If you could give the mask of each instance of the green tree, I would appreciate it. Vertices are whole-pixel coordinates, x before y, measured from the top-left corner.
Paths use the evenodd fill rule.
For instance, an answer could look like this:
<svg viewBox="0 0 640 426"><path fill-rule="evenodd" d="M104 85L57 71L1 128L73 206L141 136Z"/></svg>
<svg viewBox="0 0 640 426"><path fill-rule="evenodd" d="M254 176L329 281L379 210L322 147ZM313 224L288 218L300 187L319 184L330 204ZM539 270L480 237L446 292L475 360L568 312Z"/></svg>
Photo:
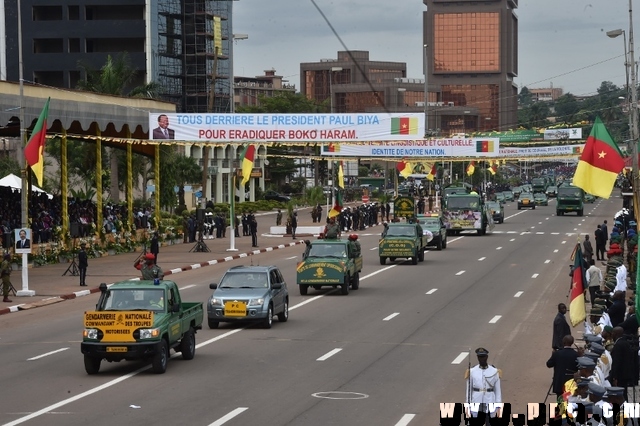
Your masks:
<svg viewBox="0 0 640 426"><path fill-rule="evenodd" d="M201 182L202 175L202 171L196 159L179 154L175 154L168 163L170 171L169 177L167 172L163 170L161 177L161 187L170 186L171 191L173 191L175 185L170 185L172 181L171 177L175 177L175 182L178 187L178 191L177 193L179 205L186 207L185 193L184 186L190 184L196 184ZM166 176L166 181L162 178Z"/></svg>
<svg viewBox="0 0 640 426"><path fill-rule="evenodd" d="M0 154L0 177L3 177L9 174L13 174L20 177L21 172L20 167L17 161L13 158L7 155Z"/></svg>
<svg viewBox="0 0 640 426"><path fill-rule="evenodd" d="M518 94L518 101L521 106L530 106L533 102L533 97L531 93L527 87L526 86L521 89L519 96Z"/></svg>
<svg viewBox="0 0 640 426"><path fill-rule="evenodd" d="M556 99L554 105L555 113L557 121L561 121L565 122L572 123L576 121L576 116L580 110L579 104L575 96L570 93L568 93Z"/></svg>

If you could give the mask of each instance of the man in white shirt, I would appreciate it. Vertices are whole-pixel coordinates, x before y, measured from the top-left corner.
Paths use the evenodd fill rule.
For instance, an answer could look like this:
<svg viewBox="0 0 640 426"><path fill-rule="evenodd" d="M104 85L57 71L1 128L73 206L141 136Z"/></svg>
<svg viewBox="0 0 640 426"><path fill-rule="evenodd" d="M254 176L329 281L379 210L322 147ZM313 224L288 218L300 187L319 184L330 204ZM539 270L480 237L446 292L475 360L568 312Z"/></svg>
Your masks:
<svg viewBox="0 0 640 426"><path fill-rule="evenodd" d="M621 264L621 265L617 267L616 282L616 286L613 292L615 293L615 292L619 291L626 292L627 288L627 270L624 264Z"/></svg>
<svg viewBox="0 0 640 426"><path fill-rule="evenodd" d="M590 297L591 302L595 301L596 293L600 288L603 281L603 277L601 269L596 266L594 259L590 259L590 266L586 273L586 279L588 286Z"/></svg>

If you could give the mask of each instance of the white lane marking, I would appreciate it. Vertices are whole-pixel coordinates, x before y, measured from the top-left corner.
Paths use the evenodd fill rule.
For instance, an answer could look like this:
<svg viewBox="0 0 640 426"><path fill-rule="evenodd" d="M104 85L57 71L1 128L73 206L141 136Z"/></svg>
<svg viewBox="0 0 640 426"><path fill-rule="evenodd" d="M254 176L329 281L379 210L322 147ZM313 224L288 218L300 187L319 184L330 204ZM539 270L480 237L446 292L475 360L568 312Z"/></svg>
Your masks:
<svg viewBox="0 0 640 426"><path fill-rule="evenodd" d="M511 242L515 241L515 238L511 238L513 239L510 239L510 243Z"/></svg>
<svg viewBox="0 0 640 426"><path fill-rule="evenodd" d="M452 362L451 364L460 364L469 354L469 352L461 352Z"/></svg>
<svg viewBox="0 0 640 426"><path fill-rule="evenodd" d="M562 241L561 244L566 244L566 241Z"/></svg>
<svg viewBox="0 0 640 426"><path fill-rule="evenodd" d="M521 291L517 292L514 296L515 298L519 298L523 293L523 291Z"/></svg>
<svg viewBox="0 0 640 426"><path fill-rule="evenodd" d="M181 291L191 288L196 287L196 285L194 284L190 285L189 285L182 287L180 287L179 290Z"/></svg>
<svg viewBox="0 0 640 426"><path fill-rule="evenodd" d="M560 250L556 249L555 248L554 253L558 253L558 251Z"/></svg>
<svg viewBox="0 0 640 426"><path fill-rule="evenodd" d="M496 250L500 250L503 248L501 247L497 247Z"/></svg>
<svg viewBox="0 0 640 426"><path fill-rule="evenodd" d="M508 231L507 234L513 234L517 233L517 231Z"/></svg>
<svg viewBox="0 0 640 426"><path fill-rule="evenodd" d="M324 361L334 355L342 351L342 348L336 348L317 359L316 361Z"/></svg>
<svg viewBox="0 0 640 426"><path fill-rule="evenodd" d="M151 365L146 365L132 372L112 380L94 388L74 396L50 405L28 415L17 419L12 422L8 423L2 426L14 426L25 422L34 418L36 418L69 404L109 388L137 375L140 373L149 369ZM244 328L239 328L209 339L196 345L198 349L225 338L244 330ZM306 304L321 298L330 293L330 292L314 297L289 308L291 311ZM360 278L361 280L366 279L379 273L397 266L398 265L391 265ZM171 356L173 358L181 355L177 353ZM258 249L256 252L261 253Z"/></svg>
<svg viewBox="0 0 640 426"><path fill-rule="evenodd" d="M546 264L550 263L551 260L547 259L547 261L546 259L544 263Z"/></svg>
<svg viewBox="0 0 640 426"><path fill-rule="evenodd" d="M482 257L477 260L479 261L483 261L487 258L486 257Z"/></svg>
<svg viewBox="0 0 640 426"><path fill-rule="evenodd" d="M558 232L551 232L551 235L560 235L560 233Z"/></svg>
<svg viewBox="0 0 640 426"><path fill-rule="evenodd" d="M489 322L490 324L494 324L498 322L500 320L501 316L502 315L497 315L493 317Z"/></svg>
<svg viewBox="0 0 640 426"><path fill-rule="evenodd" d="M389 321L399 315L399 313L394 313L384 318L383 321Z"/></svg>
<svg viewBox="0 0 640 426"><path fill-rule="evenodd" d="M532 226L529 228L534 229L535 229L535 226Z"/></svg>
<svg viewBox="0 0 640 426"><path fill-rule="evenodd" d="M536 273L537 274L533 274L532 277L534 279L538 277L540 275Z"/></svg>
<svg viewBox="0 0 640 426"><path fill-rule="evenodd" d="M529 232L525 231L520 233L521 236L526 234Z"/></svg>
<svg viewBox="0 0 640 426"><path fill-rule="evenodd" d="M536 232L536 235L543 235L546 233L542 232Z"/></svg>
<svg viewBox="0 0 640 426"><path fill-rule="evenodd" d="M290 260L295 259L298 257L296 256L291 256L293 257L289 257L284 260Z"/></svg>
<svg viewBox="0 0 640 426"><path fill-rule="evenodd" d="M459 271L457 274L456 272L456 276L459 276L465 273L466 271L464 270Z"/></svg>
<svg viewBox="0 0 640 426"><path fill-rule="evenodd" d="M439 289L435 288L433 289L432 289L425 294L430 295L434 293Z"/></svg>
<svg viewBox="0 0 640 426"><path fill-rule="evenodd" d="M394 425L397 426L407 426L415 416L415 414L406 414Z"/></svg>
<svg viewBox="0 0 640 426"><path fill-rule="evenodd" d="M50 355L68 350L69 349L67 346L66 348L62 348L57 350L46 353L38 356L27 359L27 361L37 360L38 359L43 358Z"/></svg>
<svg viewBox="0 0 640 426"><path fill-rule="evenodd" d="M379 249L378 248L378 247L374 247L369 250L372 251Z"/></svg>
<svg viewBox="0 0 640 426"><path fill-rule="evenodd" d="M232 419L248 409L248 407L238 407L238 408L230 412L224 416L209 425L210 426L220 426L224 424L228 421Z"/></svg>

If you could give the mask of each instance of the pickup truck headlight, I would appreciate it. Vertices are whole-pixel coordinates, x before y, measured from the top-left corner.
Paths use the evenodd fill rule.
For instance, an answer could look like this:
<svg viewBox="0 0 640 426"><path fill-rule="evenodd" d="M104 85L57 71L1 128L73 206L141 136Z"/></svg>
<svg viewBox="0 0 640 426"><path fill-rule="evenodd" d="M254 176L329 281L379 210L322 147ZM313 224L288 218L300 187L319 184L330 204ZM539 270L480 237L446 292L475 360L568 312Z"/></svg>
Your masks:
<svg viewBox="0 0 640 426"><path fill-rule="evenodd" d="M140 332L140 339L149 339L158 338L160 335L160 329L158 328L154 328L152 329L141 329Z"/></svg>
<svg viewBox="0 0 640 426"><path fill-rule="evenodd" d="M84 329L83 333L83 337L87 339L98 339L98 329Z"/></svg>
<svg viewBox="0 0 640 426"><path fill-rule="evenodd" d="M223 304L222 300L218 298L211 298L210 301L210 305L213 306L222 306Z"/></svg>
<svg viewBox="0 0 640 426"><path fill-rule="evenodd" d="M262 306L264 303L265 299L263 298L253 298L255 299L250 299L248 303L248 306Z"/></svg>

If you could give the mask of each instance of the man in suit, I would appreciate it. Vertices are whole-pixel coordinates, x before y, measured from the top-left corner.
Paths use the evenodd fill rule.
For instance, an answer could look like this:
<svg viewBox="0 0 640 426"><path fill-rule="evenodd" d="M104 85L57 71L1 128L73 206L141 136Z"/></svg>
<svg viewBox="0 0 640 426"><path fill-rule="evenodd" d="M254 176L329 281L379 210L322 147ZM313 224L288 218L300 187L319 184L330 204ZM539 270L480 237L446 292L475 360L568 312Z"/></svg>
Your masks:
<svg viewBox="0 0 640 426"><path fill-rule="evenodd" d="M577 365L576 361L578 357L577 351L572 348L575 339L570 335L566 335L562 340L563 348L552 352L550 359L546 363L547 367L554 369L552 388L553 392L559 397L562 395L564 383L572 378L574 373L577 371Z"/></svg>
<svg viewBox="0 0 640 426"><path fill-rule="evenodd" d="M19 231L19 239L16 243L16 249L30 248L30 239L27 238L27 232L24 228Z"/></svg>
<svg viewBox="0 0 640 426"><path fill-rule="evenodd" d="M88 256L86 250L86 243L82 242L80 245L80 250L78 253L78 266L80 278L80 286L87 286L86 281L86 275L88 264Z"/></svg>
<svg viewBox="0 0 640 426"><path fill-rule="evenodd" d="M167 114L162 114L158 116L158 127L154 129L152 133L153 139L174 139L175 133L174 129L168 129L169 121Z"/></svg>
<svg viewBox="0 0 640 426"><path fill-rule="evenodd" d="M625 400L628 400L627 389L628 386L633 386L633 379L634 369L630 367L633 365L633 353L628 338L624 336L622 327L614 327L612 333L612 339L615 342L611 351L612 363L609 378L612 385L624 388L624 394Z"/></svg>
<svg viewBox="0 0 640 426"><path fill-rule="evenodd" d="M553 322L553 330L552 347L554 350L563 349L563 338L568 335L571 335L571 331L569 325L565 319L565 315L567 311L567 306L563 303L558 304L558 312Z"/></svg>

